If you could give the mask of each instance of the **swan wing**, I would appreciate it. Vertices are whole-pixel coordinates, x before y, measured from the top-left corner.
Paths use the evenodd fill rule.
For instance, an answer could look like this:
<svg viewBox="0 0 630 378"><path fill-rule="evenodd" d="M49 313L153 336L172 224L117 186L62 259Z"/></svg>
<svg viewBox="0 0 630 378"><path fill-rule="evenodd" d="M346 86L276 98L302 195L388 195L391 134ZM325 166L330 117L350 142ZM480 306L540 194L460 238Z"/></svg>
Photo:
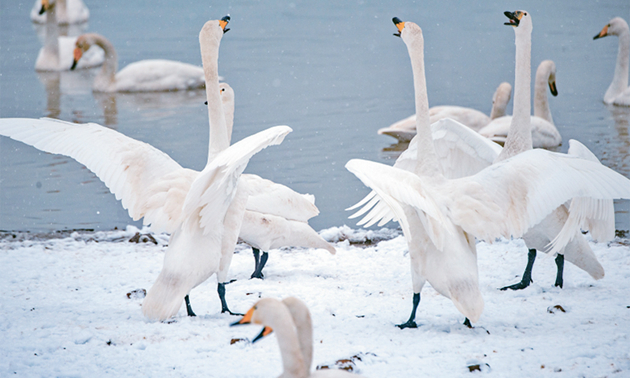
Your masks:
<svg viewBox="0 0 630 378"><path fill-rule="evenodd" d="M116 86L117 90L123 92L128 91L132 92L137 91L157 91L180 90L199 88L204 88L205 82L203 68L193 65L181 62L161 59L154 59L150 60L144 60L132 63L125 67L116 74Z"/></svg>
<svg viewBox="0 0 630 378"><path fill-rule="evenodd" d="M252 156L268 146L280 144L284 138L292 129L287 126L275 126L248 137L236 143L219 153L202 171L192 184L184 203L183 216L188 222L199 222L198 226L204 229L206 234L219 227L235 194L239 178Z"/></svg>
<svg viewBox="0 0 630 378"><path fill-rule="evenodd" d="M314 205L315 200L314 196L309 194L301 194L284 185L275 183L271 181L252 174L242 174L241 179L245 185L249 196L247 202L246 209L252 211L265 214L269 214L282 217L288 220L292 220L306 222L311 218L319 214L319 209Z"/></svg>
<svg viewBox="0 0 630 378"><path fill-rule="evenodd" d="M99 177L122 204L134 221L144 217L144 224L152 224L155 231L172 232L177 225L182 204L189 187L197 172L185 169L163 152L146 143L135 140L111 129L93 123L79 124L51 119L0 119L0 134L32 146L42 151L69 156L85 166Z"/></svg>
<svg viewBox="0 0 630 378"><path fill-rule="evenodd" d="M608 241L613 239L615 235L615 223L614 204L612 200L600 200L589 198L580 197L572 199L569 209L569 216L561 231L551 243L552 248L549 253L555 253L560 251L561 247L569 243L576 234L576 230L582 229L590 231L593 238L599 241ZM570 140L568 154L597 163L600 163L596 156L584 145L576 140Z"/></svg>

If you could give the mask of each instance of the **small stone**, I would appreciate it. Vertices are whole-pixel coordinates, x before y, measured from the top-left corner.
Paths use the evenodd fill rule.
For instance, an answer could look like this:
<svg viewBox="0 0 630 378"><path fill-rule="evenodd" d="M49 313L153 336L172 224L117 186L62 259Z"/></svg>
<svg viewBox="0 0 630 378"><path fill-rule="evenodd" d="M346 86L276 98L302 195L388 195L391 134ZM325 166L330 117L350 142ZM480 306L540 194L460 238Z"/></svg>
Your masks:
<svg viewBox="0 0 630 378"><path fill-rule="evenodd" d="M146 290L144 289L136 289L126 294L129 299L141 299L146 297Z"/></svg>

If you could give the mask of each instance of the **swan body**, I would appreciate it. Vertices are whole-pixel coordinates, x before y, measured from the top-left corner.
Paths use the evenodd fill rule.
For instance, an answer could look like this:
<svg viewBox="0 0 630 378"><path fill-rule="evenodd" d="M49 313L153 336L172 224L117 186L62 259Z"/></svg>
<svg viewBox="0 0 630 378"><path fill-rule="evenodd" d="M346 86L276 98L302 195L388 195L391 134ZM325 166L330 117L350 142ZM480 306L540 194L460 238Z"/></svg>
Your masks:
<svg viewBox="0 0 630 378"><path fill-rule="evenodd" d="M83 2L82 0L55 0L58 8L57 20L56 22L61 25L75 24L87 22L89 18L89 10ZM51 2L46 0L36 0L34 5L30 13L31 22L42 24L47 23L46 16L42 14L42 7Z"/></svg>
<svg viewBox="0 0 630 378"><path fill-rule="evenodd" d="M630 61L630 30L626 21L619 17L615 17L592 39L596 39L615 34L618 38L618 54L613 79L604 96L604 103L622 106L630 106L630 88L628 84Z"/></svg>
<svg viewBox="0 0 630 378"><path fill-rule="evenodd" d="M117 54L111 42L101 35L93 33L87 33L78 37L75 44L74 57L74 62L78 64L83 59L83 55L91 46L96 45L103 49L105 57L102 69L94 79L93 90L97 92L142 92L165 91L188 90L204 88L205 82L203 68L186 63L169 60L158 59L144 60L132 63L117 72Z"/></svg>
<svg viewBox="0 0 630 378"><path fill-rule="evenodd" d="M60 11L61 1L51 2L44 2L41 6L45 19L45 33L44 46L40 49L35 65L36 71L63 71L70 70L73 64L73 52L77 37L67 37L59 35L59 28L57 21ZM103 64L105 55L103 50L97 46L93 46L85 52L83 59L77 64L76 68L87 68L99 66Z"/></svg>
<svg viewBox="0 0 630 378"><path fill-rule="evenodd" d="M488 166L474 175L453 179L441 173L438 158L442 152L436 151L435 134L429 127L423 64L423 45L422 32L416 24L395 19L412 60L416 93L417 125L418 132L407 151L399 158L393 167L357 159L348 162L346 167L374 191L354 207L364 206L355 216L368 213L359 224L369 225L394 219L400 223L408 243L412 266L412 280L414 292L414 306L409 320L400 327L415 327L415 311L420 300L419 292L427 279L437 291L451 299L460 312L473 322L478 319L483 309L483 302L478 286L474 237L491 241L498 236L521 237L533 226L539 223L562 204L577 197L598 205L604 200L630 197L630 180L596 162L539 149L531 150L529 91L529 78L517 77L515 88L515 113L513 123L521 131L509 134L505 148L497 155L494 164L490 158L496 149L484 155ZM517 54L530 55L518 46L531 36L531 21L526 12L515 12L522 18L517 33ZM529 60L517 59L517 71L529 68ZM526 150L512 154L519 140L525 141L520 145L529 146ZM584 209L582 220L601 212L599 208L590 212ZM472 144L468 150L489 145L487 141ZM472 138L474 132L468 131L468 138ZM446 125L455 121L443 120Z"/></svg>
<svg viewBox="0 0 630 378"><path fill-rule="evenodd" d="M553 120L549 107L546 91L548 85L553 96L557 96L557 92L555 83L556 69L555 63L549 59L541 62L537 70L536 75L534 94L534 115L530 118L533 148L549 148L559 146L562 141L561 135L555 126ZM504 144L512 121L512 116L503 116L493 120L478 132L483 136Z"/></svg>
<svg viewBox="0 0 630 378"><path fill-rule="evenodd" d="M297 298L289 297L281 301L271 298L264 298L258 301L245 315L242 319L232 324L232 326L246 324L259 324L264 326L263 330L254 342L274 332L276 334L283 362L283 373L278 377L285 378L314 378L357 377L353 374L342 370L329 369L319 370L311 373L310 368L312 360L312 324L310 314L305 304Z"/></svg>
<svg viewBox="0 0 630 378"><path fill-rule="evenodd" d="M434 106L429 109L430 122L432 124L441 119L450 118L462 123L467 126L476 131L482 128L494 119L505 115L505 110L511 98L511 85L506 82L502 82L497 88L493 96L493 104L490 117L482 112L471 108L456 106ZM417 119L415 114L389 126L378 130L378 134L383 134L391 136L403 141L410 141L416 133L415 123Z"/></svg>

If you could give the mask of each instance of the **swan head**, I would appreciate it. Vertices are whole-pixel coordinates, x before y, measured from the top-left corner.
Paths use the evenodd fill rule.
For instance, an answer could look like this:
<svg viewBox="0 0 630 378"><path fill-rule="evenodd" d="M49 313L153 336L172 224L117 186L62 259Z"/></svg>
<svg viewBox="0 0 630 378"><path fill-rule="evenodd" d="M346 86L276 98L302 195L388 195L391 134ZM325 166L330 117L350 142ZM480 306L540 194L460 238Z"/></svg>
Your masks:
<svg viewBox="0 0 630 378"><path fill-rule="evenodd" d="M251 308L247 312L240 320L233 323L229 326L234 326L248 324L258 324L264 326L263 330L252 340L253 343L272 333L274 328L283 325L288 325L295 327L290 313L287 307L279 300L272 298L264 298L260 300Z"/></svg>
<svg viewBox="0 0 630 378"><path fill-rule="evenodd" d="M234 92L230 85L222 81L219 85L221 100L224 105L228 104L232 104L233 107L234 99Z"/></svg>
<svg viewBox="0 0 630 378"><path fill-rule="evenodd" d="M538 67L536 75L539 76L539 75L546 78L548 83L549 88L551 93L554 97L558 95L556 84L556 67L555 63L551 60L546 60L540 63Z"/></svg>
<svg viewBox="0 0 630 378"><path fill-rule="evenodd" d="M405 43L410 42L412 38L419 36L422 40L422 30L416 23L412 22L405 22L401 21L398 17L394 17L392 20L398 30L394 35L402 38Z"/></svg>
<svg viewBox="0 0 630 378"><path fill-rule="evenodd" d="M529 12L522 10L518 10L514 12L505 11L504 13L506 17L508 17L509 21L504 23L504 25L513 26L517 30L525 30L531 32L532 26L531 16L530 16Z"/></svg>
<svg viewBox="0 0 630 378"><path fill-rule="evenodd" d="M45 13L47 11L53 8L55 4L55 1L53 0L41 0L41 7L39 11L39 15L41 15Z"/></svg>
<svg viewBox="0 0 630 378"><path fill-rule="evenodd" d="M85 52L91 47L92 43L89 39L87 35L82 35L77 38L75 44L75 48L73 53L74 57L73 63L71 67L71 71L75 69L77 64Z"/></svg>
<svg viewBox="0 0 630 378"><path fill-rule="evenodd" d="M625 31L626 33L629 29L628 25L624 19L620 17L616 17L609 21L609 22L598 34L593 37L594 40L605 37L611 35L620 35Z"/></svg>

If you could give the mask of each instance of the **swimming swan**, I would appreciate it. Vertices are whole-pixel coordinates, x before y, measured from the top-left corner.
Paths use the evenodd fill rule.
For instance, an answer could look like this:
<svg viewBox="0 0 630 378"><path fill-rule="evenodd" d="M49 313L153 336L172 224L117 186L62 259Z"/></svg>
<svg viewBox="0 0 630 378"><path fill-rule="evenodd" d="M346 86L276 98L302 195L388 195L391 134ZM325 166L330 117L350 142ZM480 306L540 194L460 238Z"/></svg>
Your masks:
<svg viewBox="0 0 630 378"><path fill-rule="evenodd" d="M229 266L224 256L231 258L237 239L246 199L238 190L238 179L251 156L269 145L279 144L291 130L288 126L276 126L246 138L231 146L210 151L207 166L200 172L183 168L166 154L147 144L127 137L113 130L94 124L77 124L47 119L0 119L0 134L33 146L43 151L67 155L82 163L97 175L122 203L134 220L142 219L145 225L151 224L153 231L171 233L162 271L143 303L143 312L148 318L163 320L175 315L189 291L217 272L218 289L223 311L227 311L224 284ZM227 19L208 21L200 33L200 43L203 49L218 49ZM211 125L220 125L224 116L220 104L217 74L214 86L216 94L210 106ZM225 127L212 127L213 137L225 134Z"/></svg>
<svg viewBox="0 0 630 378"><path fill-rule="evenodd" d="M327 369L310 372L310 367L312 359L312 327L310 314L305 304L296 298L288 298L282 301L271 298L265 298L258 301L245 315L242 319L232 324L232 326L248 324L259 324L264 326L263 330L252 342L257 341L273 332L276 334L283 362L283 373L279 376L284 378L353 377L357 376L346 371L335 369Z"/></svg>
<svg viewBox="0 0 630 378"><path fill-rule="evenodd" d="M628 83L630 60L630 30L625 20L619 17L615 17L602 29L600 33L596 35L593 39L597 39L612 35L618 36L619 41L618 54L613 79L604 96L604 103L622 106L630 106L630 89Z"/></svg>
<svg viewBox="0 0 630 378"><path fill-rule="evenodd" d="M89 18L89 11L82 0L54 0L57 4L58 10L56 21L58 24L63 25L74 24L87 22ZM47 5L53 1L49 0L36 0L34 5L30 13L31 20L36 23L43 24L47 22L47 21L44 15L44 7L49 6Z"/></svg>
<svg viewBox="0 0 630 378"><path fill-rule="evenodd" d="M268 250L288 246L326 249L332 254L336 253L335 248L308 225L308 219L318 215L319 211L314 203L315 199L313 195L297 193L288 187L271 181L252 174L242 174L241 178L247 191L248 197L245 215L239 236L244 241L252 247L255 261L255 269L250 278L264 278L262 271L268 259ZM226 83L220 83L220 88L223 107L225 113L228 132L229 137L232 133L234 113L234 90Z"/></svg>
<svg viewBox="0 0 630 378"><path fill-rule="evenodd" d="M531 117L531 127L533 148L549 148L559 146L562 141L561 135L554 124L550 109L546 92L546 87L548 86L552 95L557 97L556 79L556 67L554 62L550 60L544 60L538 67L536 74L534 94L534 116ZM505 143L506 138L511 124L512 116L504 116L493 120L479 131L479 134L498 142Z"/></svg>
<svg viewBox="0 0 630 378"><path fill-rule="evenodd" d="M70 37L60 36L59 27L57 23L61 2L58 0L54 1L40 1L42 11L46 20L44 46L40 49L35 65L36 71L61 71L70 70L73 64L73 50L78 37ZM77 64L76 68L87 68L99 66L103 64L105 55L102 49L97 46L93 46L85 52L83 59Z"/></svg>
<svg viewBox="0 0 630 378"><path fill-rule="evenodd" d="M203 68L189 64L170 60L156 59L138 61L130 64L118 72L117 52L111 42L101 35L93 33L82 34L77 38L74 51L74 61L71 69L82 60L82 56L91 46L96 45L104 50L105 58L102 69L94 79L93 92L142 92L188 90L204 88L205 84Z"/></svg>
<svg viewBox="0 0 630 378"><path fill-rule="evenodd" d="M416 327L415 315L423 285L427 280L440 293L450 298L460 312L467 317L466 324L477 321L483 309L483 300L479 291L476 261L475 237L491 241L500 236L520 237L531 227L539 223L558 206L575 197L592 197L596 199L625 198L630 197L630 180L597 163L540 149L527 151L492 165L471 176L448 180L441 172L428 119L428 104L424 74L422 30L415 23L394 21L408 48L412 63L416 101L418 133L411 144L415 144L416 158L399 159L394 167L357 159L350 160L345 167L374 191L354 207L363 206L359 214L369 211L361 223L373 224L382 220L394 219L400 223L407 241L410 254L414 296L412 312L408 321L398 327ZM529 124L529 108L515 111L514 119ZM519 95L515 90L515 103ZM557 177L551 182L547 177ZM515 134L512 138L523 137Z"/></svg>
<svg viewBox="0 0 630 378"><path fill-rule="evenodd" d="M497 88L493 96L493 103L491 112L489 117L485 114L475 109L457 106L436 106L429 108L430 123L432 124L441 119L450 118L455 120L477 131L486 125L492 120L505 115L506 107L510 100L512 87L509 83L503 82ZM408 142L415 136L416 132L415 121L416 123L416 116L415 114L386 127L378 130L378 134L388 135L398 139L399 141Z"/></svg>

